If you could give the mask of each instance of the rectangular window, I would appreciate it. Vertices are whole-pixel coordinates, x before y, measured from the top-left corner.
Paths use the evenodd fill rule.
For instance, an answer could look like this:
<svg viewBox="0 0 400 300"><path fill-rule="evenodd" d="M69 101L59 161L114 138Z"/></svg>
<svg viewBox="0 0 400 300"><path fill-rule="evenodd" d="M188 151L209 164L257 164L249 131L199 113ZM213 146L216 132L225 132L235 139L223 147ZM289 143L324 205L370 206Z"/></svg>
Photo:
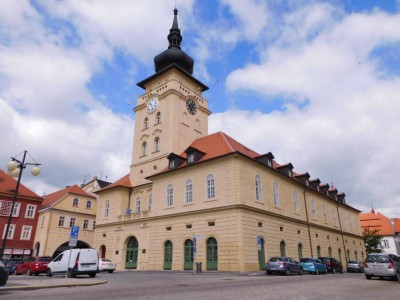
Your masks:
<svg viewBox="0 0 400 300"><path fill-rule="evenodd" d="M172 184L169 184L167 188L167 205L168 207L173 206L173 188Z"/></svg>
<svg viewBox="0 0 400 300"><path fill-rule="evenodd" d="M278 186L277 182L275 182L273 183L274 193L274 205L275 207L279 207L280 206L279 193Z"/></svg>
<svg viewBox="0 0 400 300"><path fill-rule="evenodd" d="M14 206L13 212L12 215L14 217L18 217L19 215L21 204L22 203L16 202Z"/></svg>
<svg viewBox="0 0 400 300"><path fill-rule="evenodd" d="M316 216L316 207L315 202L313 199L311 202L312 214L312 216L315 220Z"/></svg>
<svg viewBox="0 0 400 300"><path fill-rule="evenodd" d="M188 155L188 162L189 164L194 162L194 154L192 153Z"/></svg>
<svg viewBox="0 0 400 300"><path fill-rule="evenodd" d="M83 223L83 229L87 230L89 226L89 220L87 219L85 219Z"/></svg>
<svg viewBox="0 0 400 300"><path fill-rule="evenodd" d="M298 199L298 195L297 191L294 191L293 196L294 200L294 204L295 212L298 213L300 212L299 202Z"/></svg>
<svg viewBox="0 0 400 300"><path fill-rule="evenodd" d="M76 218L70 218L70 226L68 227L73 228L71 227L75 226L75 224Z"/></svg>
<svg viewBox="0 0 400 300"><path fill-rule="evenodd" d="M327 214L325 205L324 204L323 209L324 221L327 222Z"/></svg>
<svg viewBox="0 0 400 300"><path fill-rule="evenodd" d="M63 216L59 216L58 225L60 227L64 227L65 217Z"/></svg>
<svg viewBox="0 0 400 300"><path fill-rule="evenodd" d="M26 226L24 225L22 229L21 236L20 240L29 240L31 236L32 228L32 226Z"/></svg>
<svg viewBox="0 0 400 300"><path fill-rule="evenodd" d="M383 246L383 248L389 248L389 244L388 240L384 239L386 240L382 240Z"/></svg>
<svg viewBox="0 0 400 300"><path fill-rule="evenodd" d="M8 233L7 238L8 239L13 239L16 225L14 224L10 224ZM3 233L2 238L4 239L6 232L7 228L7 224L5 224Z"/></svg>
<svg viewBox="0 0 400 300"><path fill-rule="evenodd" d="M27 218L34 218L35 216L36 209L36 205L29 204L27 207L26 213L25 216Z"/></svg>

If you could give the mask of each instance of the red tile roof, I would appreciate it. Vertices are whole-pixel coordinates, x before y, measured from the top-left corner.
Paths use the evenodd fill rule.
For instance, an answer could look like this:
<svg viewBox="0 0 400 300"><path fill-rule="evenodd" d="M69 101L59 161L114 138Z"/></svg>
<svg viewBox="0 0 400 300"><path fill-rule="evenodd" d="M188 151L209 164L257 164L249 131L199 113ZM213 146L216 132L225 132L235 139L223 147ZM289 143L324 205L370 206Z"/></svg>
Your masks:
<svg viewBox="0 0 400 300"><path fill-rule="evenodd" d="M102 191L115 187L120 186L124 187L131 188L132 186L130 179L130 174L127 174L113 183L107 186L100 190L101 191Z"/></svg>
<svg viewBox="0 0 400 300"><path fill-rule="evenodd" d="M77 185L72 185L74 186L68 186L63 189L50 194L44 196L44 200L41 208L51 207L53 205L59 200L70 194L78 195L96 199L96 198L85 191Z"/></svg>
<svg viewBox="0 0 400 300"><path fill-rule="evenodd" d="M371 229L377 229L379 230L378 234L382 236L389 236L393 235L393 229L389 218L380 213L375 213L371 212L369 213L360 213L359 216L361 228L364 228L368 227Z"/></svg>
<svg viewBox="0 0 400 300"><path fill-rule="evenodd" d="M13 197L14 195L14 190L16 189L17 181L13 177L9 175L1 169L0 170L0 195L9 197ZM33 198L39 200L43 198L38 195L26 187L21 183L20 184L18 192L18 198Z"/></svg>

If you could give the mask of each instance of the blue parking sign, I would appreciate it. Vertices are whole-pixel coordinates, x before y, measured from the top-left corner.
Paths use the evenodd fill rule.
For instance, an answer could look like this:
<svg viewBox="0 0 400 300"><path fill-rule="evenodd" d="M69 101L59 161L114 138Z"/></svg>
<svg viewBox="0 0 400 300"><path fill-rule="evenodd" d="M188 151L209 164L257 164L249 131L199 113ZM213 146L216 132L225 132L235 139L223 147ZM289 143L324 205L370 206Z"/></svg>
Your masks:
<svg viewBox="0 0 400 300"><path fill-rule="evenodd" d="M71 229L70 239L71 238L78 238L79 230L79 226L73 226Z"/></svg>

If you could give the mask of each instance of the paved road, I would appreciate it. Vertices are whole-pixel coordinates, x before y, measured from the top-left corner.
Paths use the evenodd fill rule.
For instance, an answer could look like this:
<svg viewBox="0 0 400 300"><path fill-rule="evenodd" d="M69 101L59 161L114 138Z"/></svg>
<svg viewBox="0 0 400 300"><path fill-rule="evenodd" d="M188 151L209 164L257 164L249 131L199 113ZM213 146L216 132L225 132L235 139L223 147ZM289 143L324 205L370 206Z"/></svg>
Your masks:
<svg viewBox="0 0 400 300"><path fill-rule="evenodd" d="M278 275L268 276L263 273L248 274L232 273L204 273L196 275L190 272L151 272L121 271L113 274L103 273L97 275L96 279L107 280L108 284L85 287L59 288L23 291L0 292L0 299L83 299L87 300L92 299L100 300L105 299L209 299L311 299L361 299L365 300L374 299L396 300L400 299L400 283L394 281L374 279L366 280L364 274L340 274L291 276L287 277ZM20 276L17 280L24 280L24 276ZM37 280L42 280L45 278L40 276ZM83 282L88 277L82 277Z"/></svg>

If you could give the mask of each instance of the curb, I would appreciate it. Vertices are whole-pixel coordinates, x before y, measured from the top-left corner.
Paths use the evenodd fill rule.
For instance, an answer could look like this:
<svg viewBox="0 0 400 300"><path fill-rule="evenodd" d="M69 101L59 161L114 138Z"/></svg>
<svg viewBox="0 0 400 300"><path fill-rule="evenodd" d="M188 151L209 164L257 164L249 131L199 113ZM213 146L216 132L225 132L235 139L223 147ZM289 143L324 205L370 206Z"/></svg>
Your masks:
<svg viewBox="0 0 400 300"><path fill-rule="evenodd" d="M109 282L105 280L103 281L92 282L84 283L71 283L61 284L45 285L25 286L0 287L0 294L1 292L2 291L23 290L32 290L48 288L68 287L81 286L87 286L105 284Z"/></svg>

